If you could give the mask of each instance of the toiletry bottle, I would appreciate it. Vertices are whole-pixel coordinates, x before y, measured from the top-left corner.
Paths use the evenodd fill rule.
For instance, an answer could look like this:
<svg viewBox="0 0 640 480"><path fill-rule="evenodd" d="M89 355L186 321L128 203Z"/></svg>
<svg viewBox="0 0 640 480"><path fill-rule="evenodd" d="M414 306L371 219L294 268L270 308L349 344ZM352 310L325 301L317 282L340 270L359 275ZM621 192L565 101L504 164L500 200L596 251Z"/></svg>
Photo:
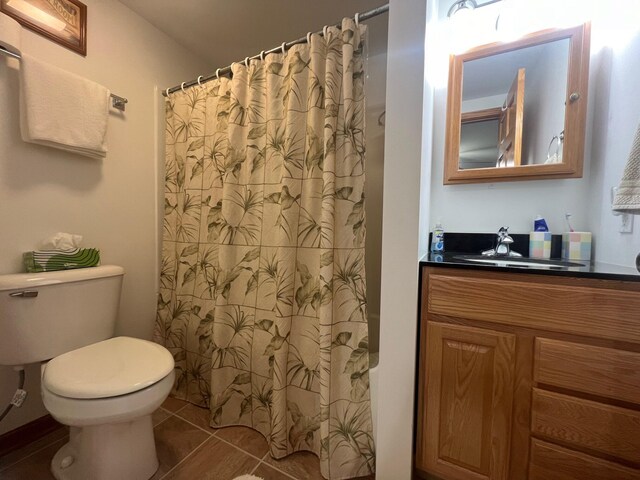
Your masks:
<svg viewBox="0 0 640 480"><path fill-rule="evenodd" d="M431 250L432 253L444 253L444 230L440 221L439 220L436 224L432 235Z"/></svg>
<svg viewBox="0 0 640 480"><path fill-rule="evenodd" d="M539 214L538 214L536 219L534 221L534 230L532 231L539 232L548 232L549 230L548 226L544 218Z"/></svg>

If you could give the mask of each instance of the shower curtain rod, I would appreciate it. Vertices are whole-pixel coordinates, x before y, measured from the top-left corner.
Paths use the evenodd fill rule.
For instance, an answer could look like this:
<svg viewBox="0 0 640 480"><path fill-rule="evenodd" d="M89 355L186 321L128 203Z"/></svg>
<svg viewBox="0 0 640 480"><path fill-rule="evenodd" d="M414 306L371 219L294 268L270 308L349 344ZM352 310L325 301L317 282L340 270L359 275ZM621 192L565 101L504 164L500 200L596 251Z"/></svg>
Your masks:
<svg viewBox="0 0 640 480"><path fill-rule="evenodd" d="M167 89L162 92L162 96L166 96L179 90L207 82L217 78L220 75L224 75L231 72L231 65L219 69L215 73L205 76L201 76L196 79ZM296 44L302 44L307 42L307 36L292 41L284 43L280 46L275 47L269 50L264 51L260 54L255 55L251 57L247 57L244 61L261 58L261 56L280 51L284 48L286 51ZM389 11L389 3L356 15L358 21L364 21ZM323 36L323 29L315 33ZM341 22L332 26L341 27Z"/></svg>

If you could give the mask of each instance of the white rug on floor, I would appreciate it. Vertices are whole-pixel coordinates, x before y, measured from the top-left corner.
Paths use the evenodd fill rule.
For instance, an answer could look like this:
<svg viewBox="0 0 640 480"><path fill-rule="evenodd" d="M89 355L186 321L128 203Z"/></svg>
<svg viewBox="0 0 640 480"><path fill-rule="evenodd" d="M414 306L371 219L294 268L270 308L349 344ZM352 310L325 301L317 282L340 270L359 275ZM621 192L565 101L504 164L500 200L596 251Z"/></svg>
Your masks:
<svg viewBox="0 0 640 480"><path fill-rule="evenodd" d="M259 477L252 475L241 475L243 476L236 477L232 480L264 480L260 477Z"/></svg>

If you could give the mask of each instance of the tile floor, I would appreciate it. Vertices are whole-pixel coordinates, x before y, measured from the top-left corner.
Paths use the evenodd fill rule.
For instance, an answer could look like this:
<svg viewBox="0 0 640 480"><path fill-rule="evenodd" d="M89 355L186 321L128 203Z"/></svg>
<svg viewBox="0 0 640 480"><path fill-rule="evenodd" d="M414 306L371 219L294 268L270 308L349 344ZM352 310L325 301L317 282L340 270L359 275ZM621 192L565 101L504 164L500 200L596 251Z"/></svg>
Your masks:
<svg viewBox="0 0 640 480"><path fill-rule="evenodd" d="M289 456L281 460L274 460L269 456L267 444L262 435L246 427L229 427L222 429L213 429L208 426L208 414L206 410L176 399L168 398L153 416L157 449L160 465L152 480L178 480L230 480L242 474L252 474L267 480L321 480L318 458L311 453L301 452ZM48 467L55 452L67 441L67 429L63 427L21 449L0 457L0 479L5 480L49 480L53 479ZM361 480L373 480L375 476L361 477Z"/></svg>

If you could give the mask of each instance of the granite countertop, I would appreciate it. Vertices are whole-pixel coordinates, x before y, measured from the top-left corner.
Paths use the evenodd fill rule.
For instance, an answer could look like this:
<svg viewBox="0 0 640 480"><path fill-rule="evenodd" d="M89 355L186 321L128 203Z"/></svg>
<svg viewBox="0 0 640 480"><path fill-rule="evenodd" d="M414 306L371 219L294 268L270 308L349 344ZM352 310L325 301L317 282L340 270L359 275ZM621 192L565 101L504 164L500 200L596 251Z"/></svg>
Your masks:
<svg viewBox="0 0 640 480"><path fill-rule="evenodd" d="M571 260L572 263L584 264L582 266L560 267L544 265L496 265L488 263L478 263L463 259L464 255L479 255L481 251L492 248L495 237L493 234L469 234L445 233L445 254L428 254L420 260L420 266L424 266L481 270L503 272L525 273L560 276L564 276L640 282L640 272L636 268L598 262L578 261ZM528 254L528 235L513 234L514 242L511 249L527 256ZM560 260L560 250L561 246L558 239L553 239L551 260L555 259Z"/></svg>

